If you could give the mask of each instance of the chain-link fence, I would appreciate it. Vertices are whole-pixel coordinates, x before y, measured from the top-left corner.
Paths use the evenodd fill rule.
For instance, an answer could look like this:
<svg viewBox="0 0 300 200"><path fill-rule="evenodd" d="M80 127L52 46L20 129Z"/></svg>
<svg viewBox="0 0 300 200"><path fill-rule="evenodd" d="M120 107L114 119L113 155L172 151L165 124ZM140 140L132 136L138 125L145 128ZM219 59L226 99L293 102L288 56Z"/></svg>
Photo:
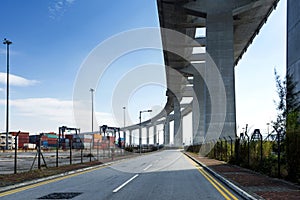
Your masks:
<svg viewBox="0 0 300 200"><path fill-rule="evenodd" d="M57 167L67 165L90 162L97 161L101 162L113 160L117 157L124 156L132 154L131 152L124 150L124 144L123 146L116 144L114 137L107 137L100 139L94 139L87 142L80 141L79 144L76 139L61 140L56 139L56 145L46 145L40 141L35 145L34 149L26 148L25 149L13 150L4 151L0 153L0 173L5 174L28 171L36 169L43 169L51 167Z"/></svg>
<svg viewBox="0 0 300 200"><path fill-rule="evenodd" d="M233 139L228 137L226 138L219 138L218 140L212 141L197 145L192 145L186 148L187 151L199 153L201 148L207 148L212 150L206 155L210 158L221 160L266 174L273 177L287 178L296 182L300 182L300 132L295 132L293 133L287 133L287 137L282 137L278 134L275 138L268 140L260 138L256 138L242 137Z"/></svg>

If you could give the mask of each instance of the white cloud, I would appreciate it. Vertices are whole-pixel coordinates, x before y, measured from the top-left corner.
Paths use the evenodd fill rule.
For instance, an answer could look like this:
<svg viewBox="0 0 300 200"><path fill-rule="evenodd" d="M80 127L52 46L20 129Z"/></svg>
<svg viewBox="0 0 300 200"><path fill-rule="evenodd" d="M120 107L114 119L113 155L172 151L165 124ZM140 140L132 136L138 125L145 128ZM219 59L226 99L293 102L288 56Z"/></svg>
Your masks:
<svg viewBox="0 0 300 200"><path fill-rule="evenodd" d="M49 131L56 131L59 126L65 125L70 126L74 126L73 114L72 110L73 106L73 102L70 100L63 100L52 98L29 98L27 99L22 99L10 100L10 107L11 105L10 114L10 119L11 129L16 130L26 130L31 133L35 133ZM5 105L7 101L3 100L0 100L0 104Z"/></svg>
<svg viewBox="0 0 300 200"><path fill-rule="evenodd" d="M110 113L95 112L96 118L97 121L99 125L106 125L116 127L121 125L117 125L113 119L113 115Z"/></svg>
<svg viewBox="0 0 300 200"><path fill-rule="evenodd" d="M31 133L35 133L51 131L57 131L58 127L62 126L75 127L80 128L81 132L85 132L90 131L91 124L90 121L91 120L90 116L82 116L87 123L87 127L77 127L74 119L73 110L73 100L64 100L53 98L28 98L26 99L20 99L10 100L10 118L11 130L25 130ZM113 122L112 115L108 113L95 112L94 131L98 130L100 125L106 124L112 126L116 126ZM5 99L0 100L0 105L6 105L6 100ZM0 118L0 124L4 124L4 119Z"/></svg>
<svg viewBox="0 0 300 200"><path fill-rule="evenodd" d="M34 80L30 80L16 75L10 74L9 77L10 83L8 84L15 86L21 86L23 87L30 86L34 85L38 83L38 81ZM7 74L2 72L0 72L0 83L5 84L6 84L6 78Z"/></svg>
<svg viewBox="0 0 300 200"><path fill-rule="evenodd" d="M57 0L53 2L48 8L49 14L50 14L50 18L54 19L57 18L59 19L66 11L67 7L68 7L72 4L73 4L75 0Z"/></svg>

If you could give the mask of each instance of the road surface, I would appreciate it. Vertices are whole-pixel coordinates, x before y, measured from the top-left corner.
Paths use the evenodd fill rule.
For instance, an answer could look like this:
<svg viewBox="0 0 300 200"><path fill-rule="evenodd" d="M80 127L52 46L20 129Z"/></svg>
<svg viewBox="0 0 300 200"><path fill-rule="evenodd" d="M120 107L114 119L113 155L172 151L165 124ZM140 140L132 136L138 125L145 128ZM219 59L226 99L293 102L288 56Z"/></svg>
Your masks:
<svg viewBox="0 0 300 200"><path fill-rule="evenodd" d="M0 194L1 200L11 199L12 200L51 199L68 199L81 200L122 199L129 200L133 199L154 200L152 199L174 200L178 199L181 200L186 199L190 200L197 199L242 199L242 198L205 173L204 170L178 150L167 150L117 162L109 166L105 166L80 173L71 175L25 187L1 193Z"/></svg>

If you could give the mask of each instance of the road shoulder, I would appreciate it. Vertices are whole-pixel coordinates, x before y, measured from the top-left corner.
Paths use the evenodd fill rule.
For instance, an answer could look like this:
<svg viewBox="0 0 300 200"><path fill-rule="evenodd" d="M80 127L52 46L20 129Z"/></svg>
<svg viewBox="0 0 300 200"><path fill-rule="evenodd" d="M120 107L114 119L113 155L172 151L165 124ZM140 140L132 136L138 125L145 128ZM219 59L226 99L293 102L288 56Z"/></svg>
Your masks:
<svg viewBox="0 0 300 200"><path fill-rule="evenodd" d="M225 162L207 158L208 157L202 157L198 155L186 152L184 153L191 158L204 168L211 173L225 184L247 199L296 199L300 199L300 193L299 186L285 181L273 178L260 174L256 172L236 166L228 164Z"/></svg>

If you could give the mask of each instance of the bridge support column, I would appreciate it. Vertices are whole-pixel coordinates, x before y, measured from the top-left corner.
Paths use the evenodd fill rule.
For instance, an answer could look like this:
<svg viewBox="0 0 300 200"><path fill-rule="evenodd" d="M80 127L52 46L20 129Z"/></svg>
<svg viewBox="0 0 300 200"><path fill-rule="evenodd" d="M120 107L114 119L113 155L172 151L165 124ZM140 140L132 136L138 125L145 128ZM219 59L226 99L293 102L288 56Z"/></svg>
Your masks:
<svg viewBox="0 0 300 200"><path fill-rule="evenodd" d="M164 143L165 145L169 145L170 143L170 125L169 118L167 115L164 125Z"/></svg>
<svg viewBox="0 0 300 200"><path fill-rule="evenodd" d="M132 130L129 130L129 144L131 147L132 143Z"/></svg>
<svg viewBox="0 0 300 200"><path fill-rule="evenodd" d="M193 136L193 144L199 144L203 142L206 135L206 97L207 89L204 81L202 77L198 74L194 74L193 79L193 86L194 92L192 110L192 116Z"/></svg>
<svg viewBox="0 0 300 200"><path fill-rule="evenodd" d="M153 140L154 146L157 142L157 127L155 124L153 127Z"/></svg>
<svg viewBox="0 0 300 200"><path fill-rule="evenodd" d="M125 147L126 144L126 131L124 129L123 133L124 145Z"/></svg>
<svg viewBox="0 0 300 200"><path fill-rule="evenodd" d="M182 129L182 118L181 114L180 103L176 97L174 99L174 145L177 146L182 146L183 142Z"/></svg>
<svg viewBox="0 0 300 200"><path fill-rule="evenodd" d="M149 128L151 127L146 127L146 135L147 133L146 138L146 142L148 146L149 144Z"/></svg>
<svg viewBox="0 0 300 200"><path fill-rule="evenodd" d="M230 1L218 1L218 4L210 4L207 9L206 28L206 51L213 60L219 70L223 81L221 82L216 81L213 77L205 77L205 81L210 83L216 93L214 95L216 99L210 99L210 94L206 93L206 128L209 124L213 127L212 132L206 134L212 135L216 135L216 132L221 132L217 127L223 120L219 117L226 114L224 126L220 136L231 136L235 137L236 132L235 87L234 62L234 42L233 21L232 12L234 0ZM214 101L218 105L214 107L215 112L213 114L211 111L207 112L211 106L211 101ZM226 97L223 97L219 91L222 84L224 84L225 88ZM214 65L206 58L206 70L212 69L211 65ZM213 115L215 120L214 122L210 120ZM225 113L223 112L224 106L226 109Z"/></svg>

